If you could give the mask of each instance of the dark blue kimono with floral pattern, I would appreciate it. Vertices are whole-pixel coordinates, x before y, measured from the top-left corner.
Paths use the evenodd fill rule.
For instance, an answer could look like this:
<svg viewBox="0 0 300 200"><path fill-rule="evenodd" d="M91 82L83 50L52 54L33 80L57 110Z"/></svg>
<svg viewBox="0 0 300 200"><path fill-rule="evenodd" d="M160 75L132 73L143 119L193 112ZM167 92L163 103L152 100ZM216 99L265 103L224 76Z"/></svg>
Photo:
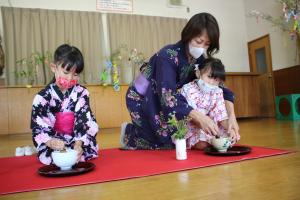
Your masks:
<svg viewBox="0 0 300 200"><path fill-rule="evenodd" d="M174 131L172 127L168 125L167 121L172 113L176 114L177 119L181 119L187 116L192 109L187 103L185 99L178 91L183 85L190 82L195 79L194 64L189 64L186 50L187 50L184 44L180 42L175 44L166 46L157 53L151 57L148 64L141 69L141 74L145 80L141 82L135 80L128 90L126 96L126 103L132 119L132 124L128 124L125 130L124 142L126 146L123 148L130 149L169 149L173 148L173 145L171 137ZM233 95L231 91L223 87L225 101L226 100L233 101ZM202 55L196 62L195 64L201 64L205 58ZM143 89L139 89L142 85Z"/></svg>

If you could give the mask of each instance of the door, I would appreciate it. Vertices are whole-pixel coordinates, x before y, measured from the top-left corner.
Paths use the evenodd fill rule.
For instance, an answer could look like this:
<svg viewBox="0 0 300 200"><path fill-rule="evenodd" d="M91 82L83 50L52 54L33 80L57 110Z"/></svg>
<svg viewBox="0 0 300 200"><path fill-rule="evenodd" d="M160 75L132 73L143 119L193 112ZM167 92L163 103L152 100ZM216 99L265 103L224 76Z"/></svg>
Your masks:
<svg viewBox="0 0 300 200"><path fill-rule="evenodd" d="M250 42L248 42L248 48L250 67L251 72L259 73L257 80L259 89L259 96L254 98L258 98L260 107L260 116L265 117L275 117L275 103L274 86L273 75L272 62L270 44L269 35L261 37Z"/></svg>

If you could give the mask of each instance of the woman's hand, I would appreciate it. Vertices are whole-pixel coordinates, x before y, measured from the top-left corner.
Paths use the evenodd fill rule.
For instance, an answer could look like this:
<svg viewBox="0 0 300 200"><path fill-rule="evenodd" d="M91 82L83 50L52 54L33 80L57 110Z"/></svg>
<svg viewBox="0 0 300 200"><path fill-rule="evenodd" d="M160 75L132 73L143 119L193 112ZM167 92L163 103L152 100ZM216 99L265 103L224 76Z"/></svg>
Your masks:
<svg viewBox="0 0 300 200"><path fill-rule="evenodd" d="M77 155L78 157L77 162L79 162L82 155L83 154L82 141L78 141L80 140L76 141L75 142L73 149L74 147L74 151L75 149L78 153Z"/></svg>
<svg viewBox="0 0 300 200"><path fill-rule="evenodd" d="M233 103L229 101L225 101L226 111L227 109L228 115L228 129L229 133L232 129L234 130L236 134L239 134L239 126L237 122L234 110L234 105Z"/></svg>
<svg viewBox="0 0 300 200"><path fill-rule="evenodd" d="M235 132L237 133L235 134L239 134L239 126L236 119L235 115L230 115L228 119L228 129L229 131L232 130Z"/></svg>
<svg viewBox="0 0 300 200"><path fill-rule="evenodd" d="M228 130L229 136L229 138L231 142L231 146L233 146L239 139L240 138L238 133L234 131L236 130L232 129L229 131Z"/></svg>
<svg viewBox="0 0 300 200"><path fill-rule="evenodd" d="M193 122L198 126L202 128L205 132L211 135L218 135L219 129L217 125L214 121L204 114L201 113L196 110L192 110L189 114L189 117L191 117Z"/></svg>
<svg viewBox="0 0 300 200"><path fill-rule="evenodd" d="M55 138L53 138L46 142L46 145L50 148L54 150L61 150L65 149L65 145L63 141L59 139Z"/></svg>

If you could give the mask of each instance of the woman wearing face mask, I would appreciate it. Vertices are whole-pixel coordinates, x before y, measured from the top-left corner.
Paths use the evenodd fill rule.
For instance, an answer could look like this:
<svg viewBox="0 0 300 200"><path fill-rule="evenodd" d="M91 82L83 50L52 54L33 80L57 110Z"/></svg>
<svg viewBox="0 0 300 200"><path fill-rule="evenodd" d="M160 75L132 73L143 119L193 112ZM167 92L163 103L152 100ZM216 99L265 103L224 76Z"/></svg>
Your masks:
<svg viewBox="0 0 300 200"><path fill-rule="evenodd" d="M193 16L188 22L182 31L181 35L181 39L178 43L166 46L150 58L149 63L145 64L141 67L141 73L133 82L127 91L126 98L127 107L132 119L132 123L123 123L121 127L121 136L120 140L122 148L127 149L168 149L173 148L171 136L175 130L167 123L170 115L175 114L178 120L188 117L190 117L195 125L199 127L207 133L211 135L217 135L219 130L217 124L207 116L188 105L187 101L178 91L183 85L190 82L196 78L194 72L195 64L202 64L205 56L210 57L219 50L219 29L217 21L211 14L205 13L200 13ZM228 114L228 129L238 133L238 127L234 113L233 102L234 97L232 92L227 89L223 88L225 102Z"/></svg>
<svg viewBox="0 0 300 200"><path fill-rule="evenodd" d="M89 93L87 89L77 83L79 79L79 74L83 71L84 65L83 56L78 48L65 44L57 48L54 55L54 63L51 63L51 69L54 74L54 80L36 95L33 101L31 123L31 127L33 135L33 142L38 152L38 159L44 164L48 165L52 163L51 153L55 150L62 150L68 148L72 148L78 152L78 161L85 161L93 158L98 157L98 147L96 139L96 135L98 131L98 125L90 108L89 101Z"/></svg>

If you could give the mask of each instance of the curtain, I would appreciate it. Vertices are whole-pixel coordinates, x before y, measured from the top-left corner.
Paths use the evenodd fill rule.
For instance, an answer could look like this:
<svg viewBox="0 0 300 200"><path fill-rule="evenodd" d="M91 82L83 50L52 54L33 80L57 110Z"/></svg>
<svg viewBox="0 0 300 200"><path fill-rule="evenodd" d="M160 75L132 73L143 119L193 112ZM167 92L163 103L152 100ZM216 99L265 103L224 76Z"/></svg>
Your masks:
<svg viewBox="0 0 300 200"><path fill-rule="evenodd" d="M82 51L85 62L85 68L81 76L81 82L89 84L96 84L100 82L100 74L105 67L105 61L110 54L116 52L121 45L126 45L129 50L135 49L143 54L146 60L165 45L177 42L180 38L180 33L187 21L186 19L151 16L116 14L111 13L103 14L96 12L70 11L55 10L2 7L1 10L3 22L3 44L5 56L5 68L6 85L20 85L29 84L30 80L22 75L22 70L29 71L30 66L26 65L21 66L15 62L28 57L37 52L42 53L50 52L52 56L56 48L64 42L77 47ZM44 85L51 81L53 74L49 68L48 63L43 63L38 66L34 66L35 73L31 76L33 84L38 85ZM128 74L124 69L120 71L122 75ZM129 83L124 81L120 83Z"/></svg>
<svg viewBox="0 0 300 200"><path fill-rule="evenodd" d="M144 54L147 59L164 46L168 44L174 43L180 40L181 36L181 32L187 21L186 19L151 16L134 15L120 14L114 14L110 13L112 14L108 14L108 26L111 52L115 51L122 45L126 45L130 49L136 49Z"/></svg>
<svg viewBox="0 0 300 200"><path fill-rule="evenodd" d="M98 83L100 79L100 73L103 67L105 58L102 20L101 13L93 12L71 11L37 9L2 7L1 9L3 22L4 40L4 46L6 65L5 69L6 75L6 85L19 85L28 84L28 79L16 76L16 72L20 74L21 68L15 61L30 57L35 52L45 53L49 51L53 56L55 49L63 43L67 43L80 49L84 55L85 67L81 77L82 82L87 83ZM45 63L35 68L34 84L46 84L51 81L53 74Z"/></svg>
<svg viewBox="0 0 300 200"><path fill-rule="evenodd" d="M172 18L153 16L132 15L120 14L108 14L108 23L109 41L111 53L122 52L120 57L122 57L117 64L121 73L120 79L122 83L130 83L134 78L138 76L141 63L128 61L127 57L132 57L132 50L135 49L138 54L144 56L135 56L136 60L140 60L139 57L144 57L146 62L150 57L164 46L179 41L181 37L181 32L187 21L186 19Z"/></svg>

